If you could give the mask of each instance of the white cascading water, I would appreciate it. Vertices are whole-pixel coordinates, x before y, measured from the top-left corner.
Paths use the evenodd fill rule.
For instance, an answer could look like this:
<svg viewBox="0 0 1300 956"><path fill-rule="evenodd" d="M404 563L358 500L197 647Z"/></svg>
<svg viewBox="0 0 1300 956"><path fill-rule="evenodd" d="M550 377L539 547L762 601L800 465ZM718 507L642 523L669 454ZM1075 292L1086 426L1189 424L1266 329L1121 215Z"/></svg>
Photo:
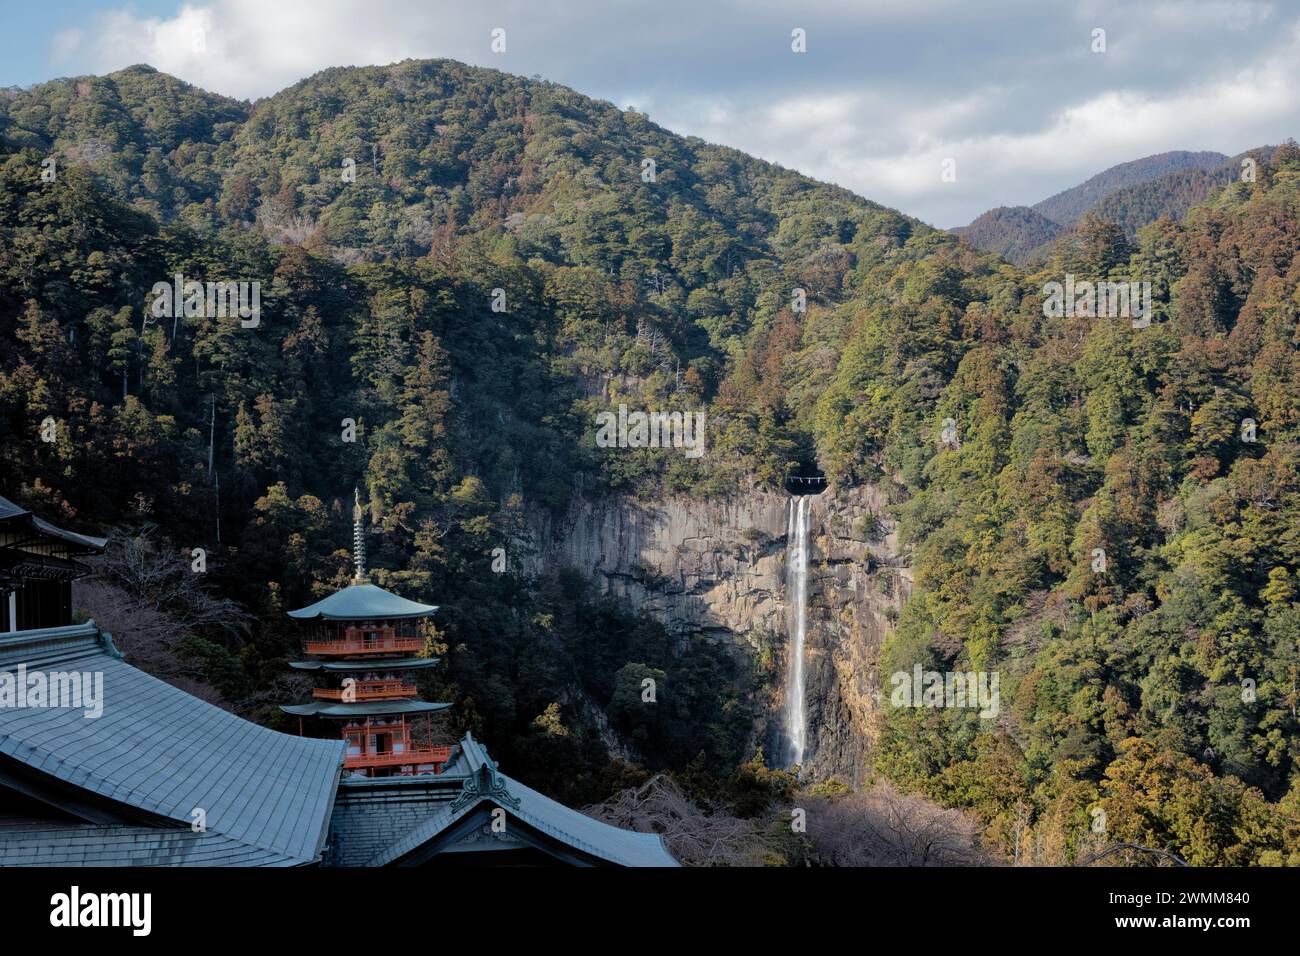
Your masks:
<svg viewBox="0 0 1300 956"><path fill-rule="evenodd" d="M809 496L791 498L788 525L786 571L787 600L792 601L790 646L785 693L786 701L785 725L788 745L787 764L803 764L807 740L807 723L804 678L804 653L807 623L807 581L809 541L808 517Z"/></svg>

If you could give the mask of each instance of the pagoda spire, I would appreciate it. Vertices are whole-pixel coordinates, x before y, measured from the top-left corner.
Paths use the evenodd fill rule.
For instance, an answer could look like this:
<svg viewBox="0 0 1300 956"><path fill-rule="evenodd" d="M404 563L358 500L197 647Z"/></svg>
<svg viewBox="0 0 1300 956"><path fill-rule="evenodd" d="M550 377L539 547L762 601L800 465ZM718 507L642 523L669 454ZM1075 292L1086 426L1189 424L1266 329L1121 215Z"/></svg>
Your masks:
<svg viewBox="0 0 1300 956"><path fill-rule="evenodd" d="M366 569L366 558L363 521L363 513L359 490L359 486L354 486L354 515L353 546L355 570L353 583L358 584L368 583L369 579Z"/></svg>

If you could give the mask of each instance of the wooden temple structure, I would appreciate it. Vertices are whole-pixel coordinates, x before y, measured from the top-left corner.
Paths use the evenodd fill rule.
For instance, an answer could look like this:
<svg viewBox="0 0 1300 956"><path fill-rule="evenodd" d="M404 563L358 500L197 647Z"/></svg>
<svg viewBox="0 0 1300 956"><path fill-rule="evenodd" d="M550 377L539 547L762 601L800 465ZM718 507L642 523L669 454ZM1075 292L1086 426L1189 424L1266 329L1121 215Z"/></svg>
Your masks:
<svg viewBox="0 0 1300 956"><path fill-rule="evenodd" d="M418 625L436 612L438 607L407 600L370 583L366 568L363 515L358 490L354 507L354 551L355 573L350 585L309 606L289 613L289 617L304 622L306 659L290 663L290 667L322 677L309 704L281 706L284 712L298 717L301 734L304 718L320 718L340 724L340 734L347 743L345 769L355 775L371 777L437 772L451 759L451 747L428 744L433 732L427 717L451 705L419 701L413 674L438 665L439 659L421 655L426 644ZM422 718L423 742L417 742L415 720Z"/></svg>
<svg viewBox="0 0 1300 956"><path fill-rule="evenodd" d="M84 535L62 529L38 517L5 498L0 497L0 633L71 624L72 610L72 581L89 573L89 568L76 559L102 552L107 539Z"/></svg>

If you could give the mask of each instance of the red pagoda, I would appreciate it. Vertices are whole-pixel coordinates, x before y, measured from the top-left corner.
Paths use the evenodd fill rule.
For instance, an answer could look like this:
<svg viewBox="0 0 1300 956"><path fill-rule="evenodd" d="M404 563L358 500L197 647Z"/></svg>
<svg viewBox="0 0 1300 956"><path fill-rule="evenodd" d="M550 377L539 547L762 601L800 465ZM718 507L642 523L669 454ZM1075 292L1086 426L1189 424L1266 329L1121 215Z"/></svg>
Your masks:
<svg viewBox="0 0 1300 956"><path fill-rule="evenodd" d="M354 550L355 572L352 584L307 607L287 613L294 619L307 622L304 640L305 660L290 662L294 669L314 672L322 678L309 704L281 706L283 712L299 717L300 734L304 717L316 717L338 722L347 745L344 768L354 776L377 777L439 773L451 757L451 747L417 744L412 738L412 718L424 714L426 731L431 731L429 715L446 709L451 705L418 700L413 672L438 665L439 658L420 656L425 644L417 622L432 615L438 607L410 601L370 583L366 570L361 501L358 491L354 508Z"/></svg>

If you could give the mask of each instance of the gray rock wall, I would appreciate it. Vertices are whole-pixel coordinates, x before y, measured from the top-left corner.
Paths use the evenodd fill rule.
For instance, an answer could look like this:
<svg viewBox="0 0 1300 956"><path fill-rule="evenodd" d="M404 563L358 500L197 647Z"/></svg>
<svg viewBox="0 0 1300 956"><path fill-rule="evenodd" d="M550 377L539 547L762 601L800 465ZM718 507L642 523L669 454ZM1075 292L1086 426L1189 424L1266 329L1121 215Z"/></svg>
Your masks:
<svg viewBox="0 0 1300 956"><path fill-rule="evenodd" d="M789 495L761 492L713 502L679 497L649 502L628 498L576 500L563 517L537 516L532 523L532 555L524 562L531 572L570 566L591 577L600 589L657 618L682 641L720 640L767 676L755 700L754 744L779 755L789 628L785 575ZM875 668L892 609L897 610L910 592L911 579L880 489L867 486L816 495L812 505L806 673L809 732L808 764L815 775L859 783L873 744L878 683Z"/></svg>

